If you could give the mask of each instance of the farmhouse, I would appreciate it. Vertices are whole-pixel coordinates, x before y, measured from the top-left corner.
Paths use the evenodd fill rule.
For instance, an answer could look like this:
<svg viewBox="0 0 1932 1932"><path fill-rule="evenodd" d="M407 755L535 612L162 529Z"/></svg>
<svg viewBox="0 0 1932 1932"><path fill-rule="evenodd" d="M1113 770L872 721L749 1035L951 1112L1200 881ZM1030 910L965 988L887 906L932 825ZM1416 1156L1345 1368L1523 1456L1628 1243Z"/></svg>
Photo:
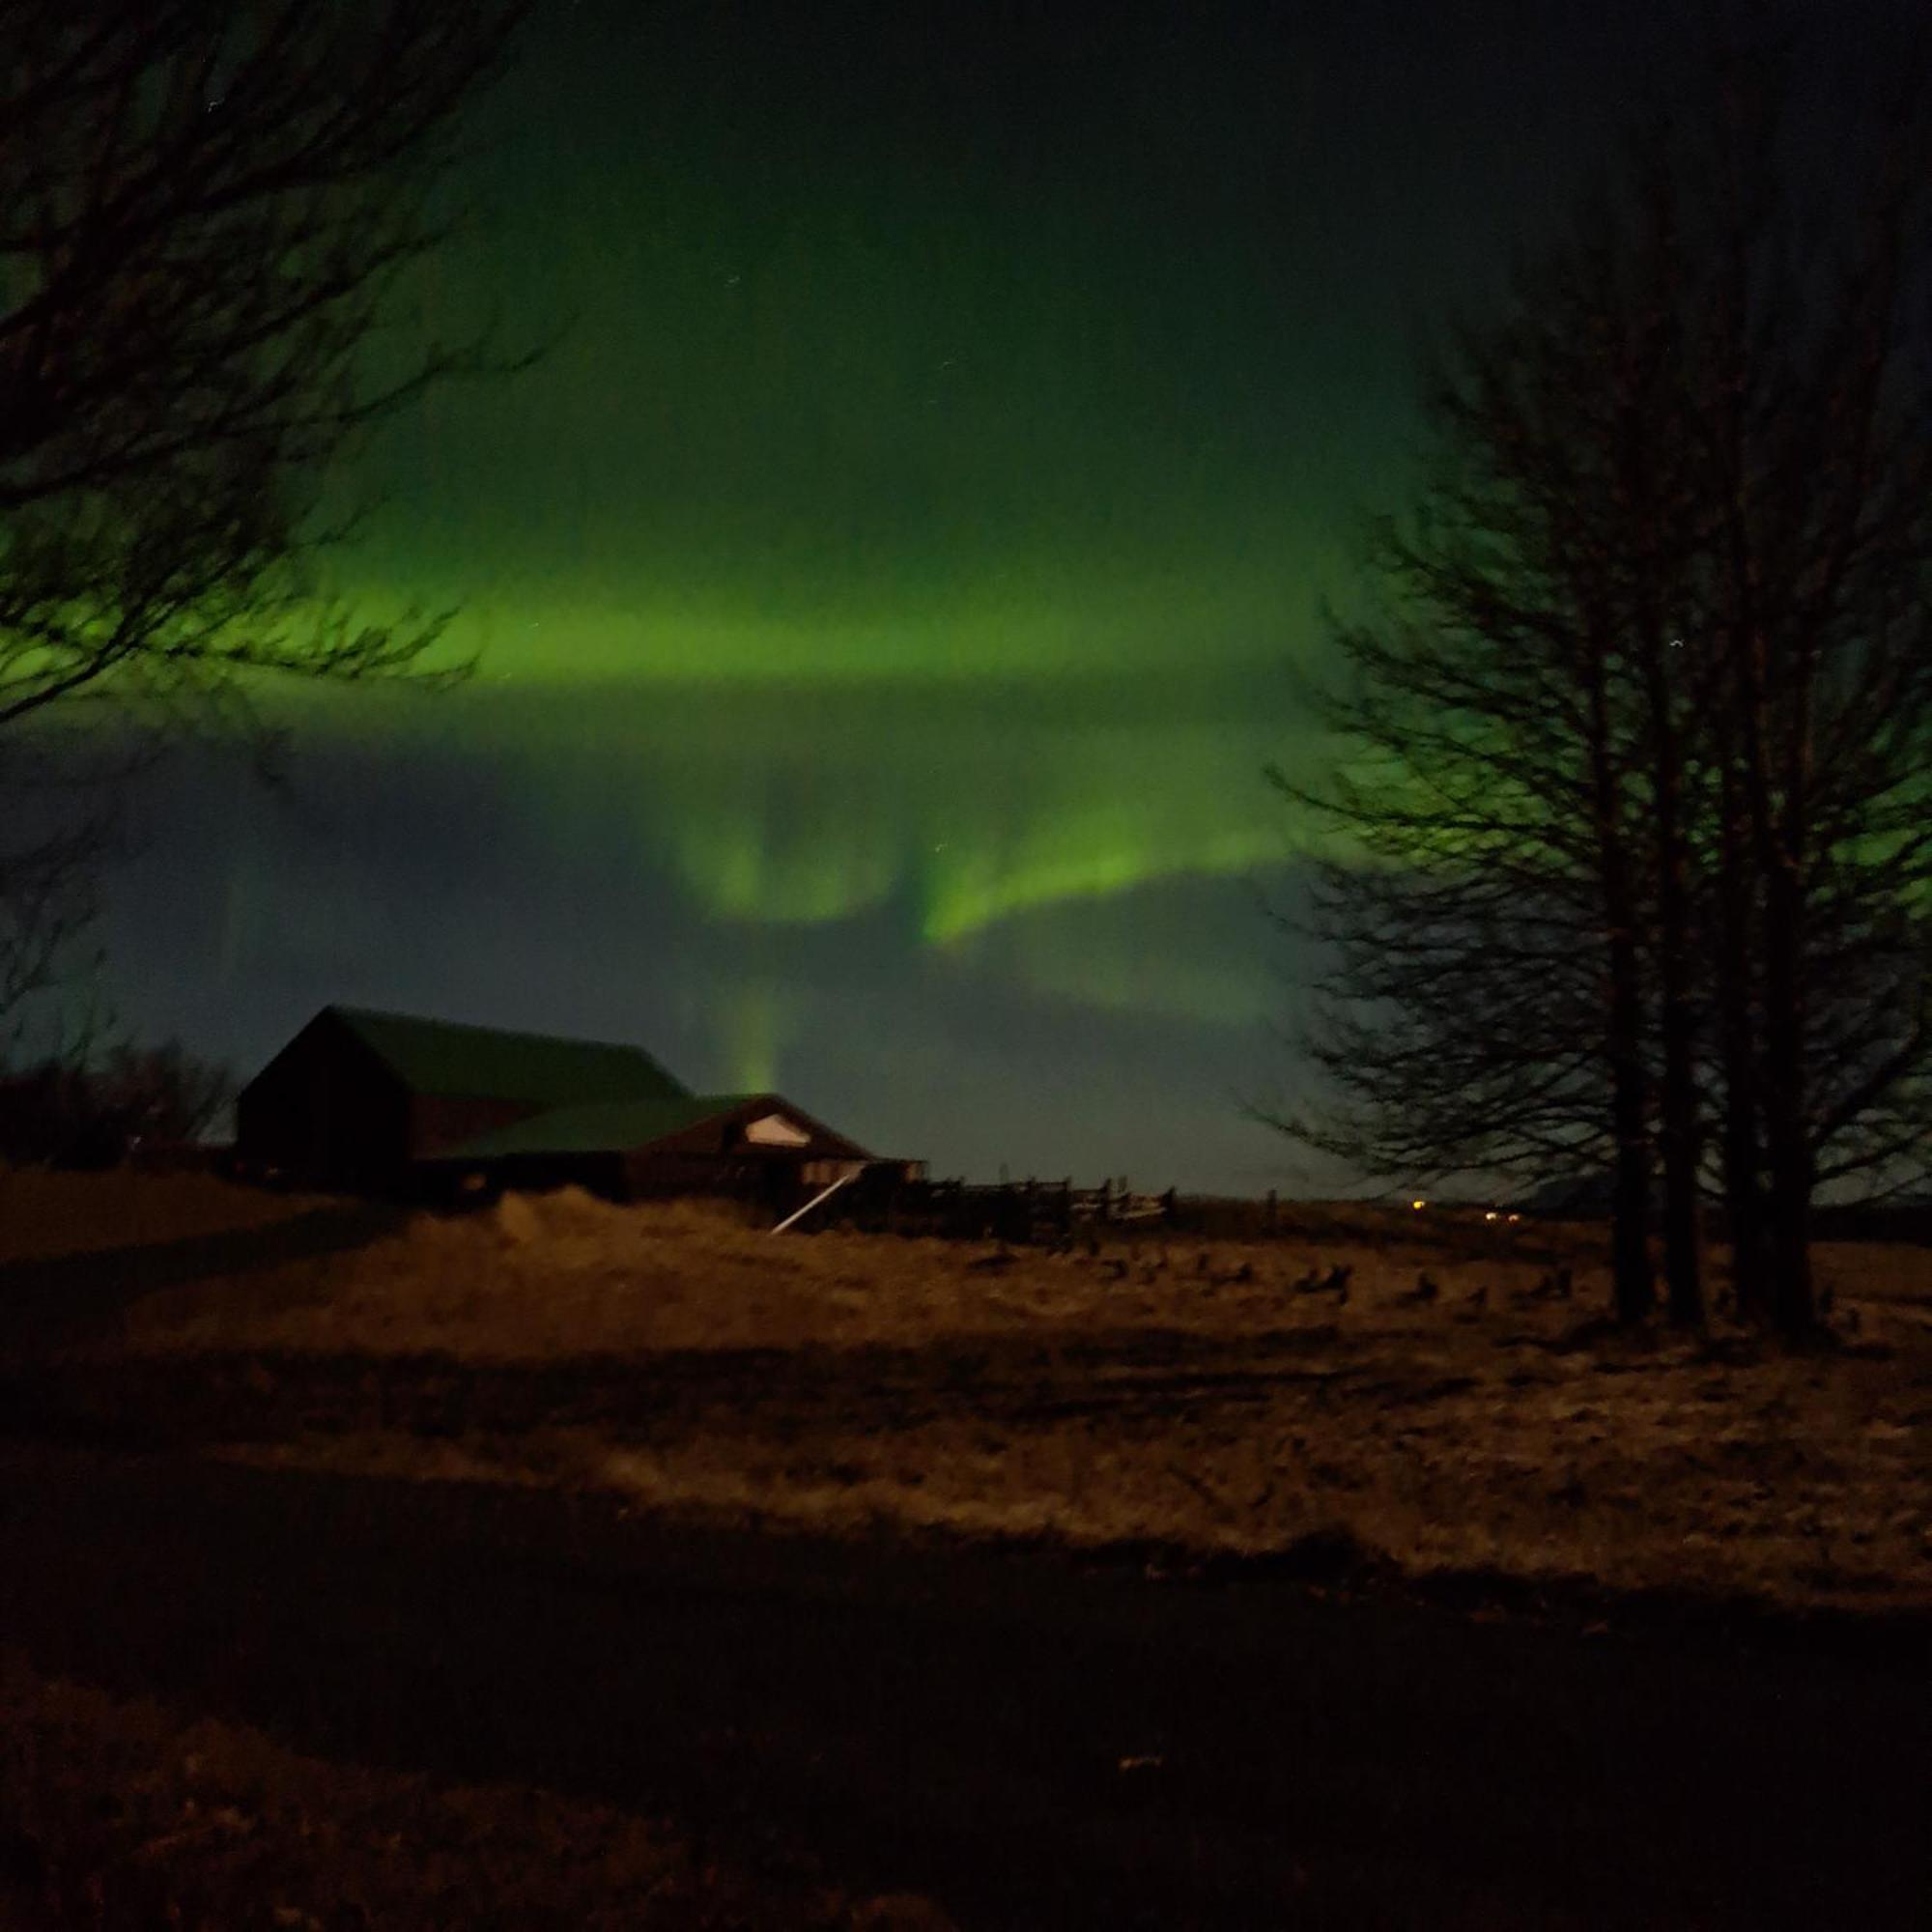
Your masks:
<svg viewBox="0 0 1932 1932"><path fill-rule="evenodd" d="M240 1172L371 1192L440 1192L576 1183L619 1200L677 1193L733 1193L783 1205L873 1170L913 1179L920 1163L881 1160L776 1094L696 1095L640 1048L514 1032L332 1005L323 1009L242 1089L236 1105L236 1160Z"/></svg>

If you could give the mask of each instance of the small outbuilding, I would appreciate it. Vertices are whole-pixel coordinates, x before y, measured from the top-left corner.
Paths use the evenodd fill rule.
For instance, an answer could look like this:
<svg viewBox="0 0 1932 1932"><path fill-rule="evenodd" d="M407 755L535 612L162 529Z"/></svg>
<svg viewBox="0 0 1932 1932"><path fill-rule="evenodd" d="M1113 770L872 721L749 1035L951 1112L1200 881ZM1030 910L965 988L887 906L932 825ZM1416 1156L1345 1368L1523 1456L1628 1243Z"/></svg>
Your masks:
<svg viewBox="0 0 1932 1932"><path fill-rule="evenodd" d="M923 1172L921 1162L883 1160L776 1094L696 1095L639 1047L521 1033L333 1005L321 1010L241 1093L237 1102L236 1162L243 1172L361 1191L453 1193L577 1183L619 1201L669 1194L723 1193L759 1198L778 1208L870 1171L911 1179Z"/></svg>

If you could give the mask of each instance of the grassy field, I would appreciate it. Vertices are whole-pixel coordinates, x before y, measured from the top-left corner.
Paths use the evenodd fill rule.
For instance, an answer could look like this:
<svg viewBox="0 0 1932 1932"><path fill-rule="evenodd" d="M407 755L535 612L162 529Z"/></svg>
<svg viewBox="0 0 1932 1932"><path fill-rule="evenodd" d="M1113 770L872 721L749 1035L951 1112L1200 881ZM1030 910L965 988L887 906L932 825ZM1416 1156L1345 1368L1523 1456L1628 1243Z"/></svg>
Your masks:
<svg viewBox="0 0 1932 1932"><path fill-rule="evenodd" d="M625 1508L745 1523L1056 1541L1183 1569L1198 1559L1283 1556L1320 1580L1506 1581L1514 1588L1682 1596L1855 1613L1932 1606L1932 1249L1839 1244L1818 1257L1845 1333L1838 1348L1790 1355L1719 1321L1703 1339L1607 1333L1601 1232L1355 1208L1297 1208L1275 1240L1112 1239L1058 1255L841 1234L776 1236L711 1207L619 1209L569 1191L451 1218L244 1190L202 1175L0 1173L0 1412L14 1428L294 1468L600 1493ZM529 1786L477 1786L303 1754L242 1723L67 1680L0 1649L0 1930L55 1925L319 1932L366 1927L633 1925L676 1932L945 1928L930 1901L840 1889L800 1846L724 1856L679 1822ZM1346 1297L1293 1285L1335 1265L1352 1269ZM1559 1264L1574 1272L1568 1299L1533 1291Z"/></svg>
<svg viewBox="0 0 1932 1932"><path fill-rule="evenodd" d="M310 1229L338 1209L194 1178L0 1176L0 1218L16 1263L42 1267L128 1271L130 1250L159 1241L188 1256L37 1370L29 1397L49 1414L267 1463L618 1492L639 1506L839 1529L882 1522L944 1532L1259 1556L1326 1541L1420 1577L1467 1572L1855 1610L1932 1607L1932 1249L1842 1244L1819 1252L1847 1339L1830 1351L1792 1356L1719 1321L1704 1339L1607 1334L1601 1232L1367 1208L1300 1208L1281 1238L1245 1244L1149 1237L1054 1256L855 1235L774 1236L708 1207L613 1208L575 1192L505 1201L475 1216L398 1220L359 1245L275 1257L273 1225ZM242 1222L256 1230L246 1269L194 1275L193 1245ZM1348 1299L1293 1287L1308 1268L1352 1267ZM1533 1286L1559 1261L1575 1272L1571 1299L1536 1298ZM1414 1298L1425 1269L1440 1293Z"/></svg>

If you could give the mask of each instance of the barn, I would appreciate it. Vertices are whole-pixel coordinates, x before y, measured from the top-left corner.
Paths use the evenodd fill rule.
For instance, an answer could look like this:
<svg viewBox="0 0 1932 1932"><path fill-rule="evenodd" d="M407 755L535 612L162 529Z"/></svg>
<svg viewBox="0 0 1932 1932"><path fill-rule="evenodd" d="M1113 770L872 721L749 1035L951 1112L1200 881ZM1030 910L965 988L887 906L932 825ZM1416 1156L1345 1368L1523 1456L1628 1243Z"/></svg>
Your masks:
<svg viewBox="0 0 1932 1932"><path fill-rule="evenodd" d="M784 1207L820 1188L869 1173L909 1179L923 1171L917 1162L881 1159L776 1094L695 1094L639 1047L509 1031L332 1005L306 1024L239 1094L236 1110L236 1162L242 1173L360 1191L436 1193L580 1184L620 1201L674 1193L729 1193Z"/></svg>

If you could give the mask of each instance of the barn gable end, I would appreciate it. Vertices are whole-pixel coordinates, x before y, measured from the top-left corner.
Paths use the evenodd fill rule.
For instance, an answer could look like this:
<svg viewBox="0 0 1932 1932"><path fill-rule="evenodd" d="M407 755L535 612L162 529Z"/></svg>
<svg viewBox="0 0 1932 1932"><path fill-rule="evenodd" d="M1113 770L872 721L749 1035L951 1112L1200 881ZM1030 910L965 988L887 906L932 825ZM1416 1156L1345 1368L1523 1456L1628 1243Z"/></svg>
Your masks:
<svg viewBox="0 0 1932 1932"><path fill-rule="evenodd" d="M411 1094L393 1067L344 1025L333 1009L324 1009L241 1092L236 1101L237 1153L255 1168L299 1175L329 1184L355 1187L381 1183L401 1169L409 1155Z"/></svg>

